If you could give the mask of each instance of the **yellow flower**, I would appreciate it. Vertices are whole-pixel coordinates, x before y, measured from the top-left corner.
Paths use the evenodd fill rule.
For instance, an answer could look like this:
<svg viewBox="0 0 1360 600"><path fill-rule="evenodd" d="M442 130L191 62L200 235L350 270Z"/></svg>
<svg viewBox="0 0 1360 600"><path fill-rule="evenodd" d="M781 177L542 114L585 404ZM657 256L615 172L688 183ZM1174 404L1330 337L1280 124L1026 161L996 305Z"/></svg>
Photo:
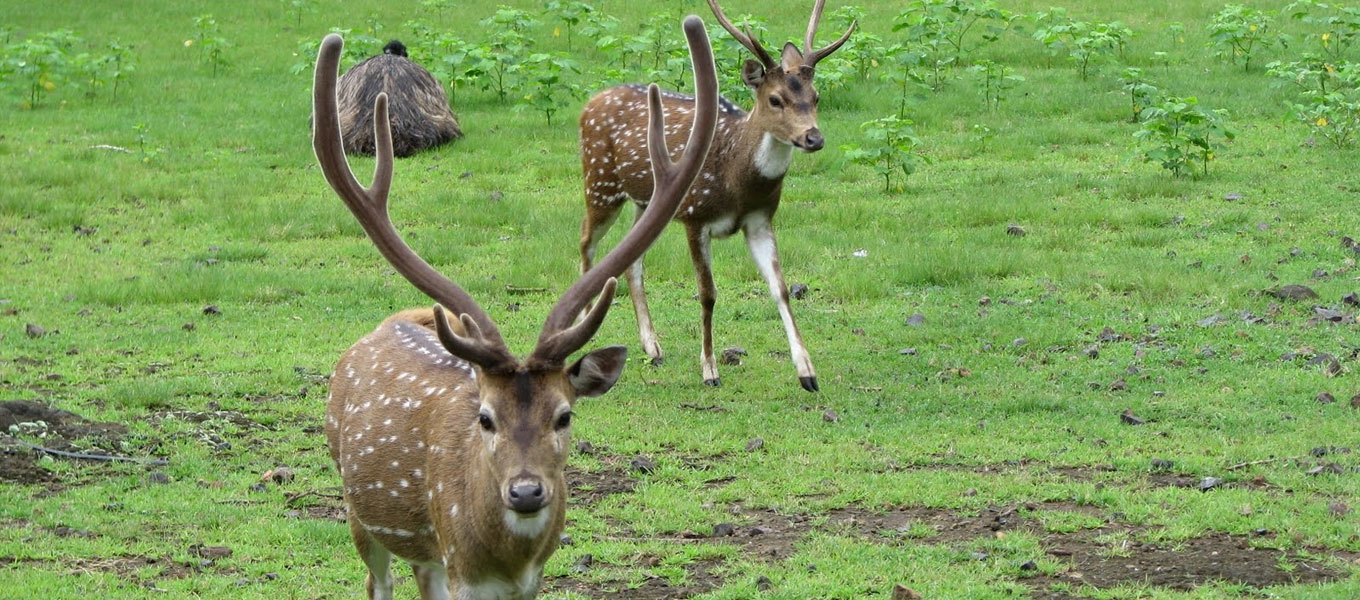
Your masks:
<svg viewBox="0 0 1360 600"><path fill-rule="evenodd" d="M561 33L560 29L559 27L555 27L553 31L553 36L556 37L560 37Z"/></svg>
<svg viewBox="0 0 1360 600"><path fill-rule="evenodd" d="M193 40L191 39L186 39L183 44L185 48L193 46Z"/></svg>
<svg viewBox="0 0 1360 600"><path fill-rule="evenodd" d="M1257 25L1253 24L1249 26L1249 30L1255 32L1253 31L1257 31L1258 27Z"/></svg>
<svg viewBox="0 0 1360 600"><path fill-rule="evenodd" d="M1321 39L1324 43L1324 45L1329 41L1331 37L1331 33L1326 33L1322 34Z"/></svg>
<svg viewBox="0 0 1360 600"><path fill-rule="evenodd" d="M1328 122L1325 117L1319 117L1315 123L1317 127L1323 127L1327 126Z"/></svg>
<svg viewBox="0 0 1360 600"><path fill-rule="evenodd" d="M47 91L51 91L55 89L55 84L51 81L44 81L43 86Z"/></svg>

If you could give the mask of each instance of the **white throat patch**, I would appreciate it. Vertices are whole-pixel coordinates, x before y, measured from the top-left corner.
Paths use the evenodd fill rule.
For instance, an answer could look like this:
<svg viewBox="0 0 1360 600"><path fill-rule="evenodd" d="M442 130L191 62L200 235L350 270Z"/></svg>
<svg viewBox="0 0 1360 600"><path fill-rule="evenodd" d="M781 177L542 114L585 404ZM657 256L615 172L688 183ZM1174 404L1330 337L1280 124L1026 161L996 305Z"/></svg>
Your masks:
<svg viewBox="0 0 1360 600"><path fill-rule="evenodd" d="M777 179L785 174L791 163L793 152L793 145L776 139L770 133L765 133L755 153L754 164L760 174L769 179Z"/></svg>
<svg viewBox="0 0 1360 600"><path fill-rule="evenodd" d="M545 507L532 516L526 517L517 512L508 509L504 511L504 521L507 527L515 536L525 538L533 538L542 533L548 523L551 510Z"/></svg>

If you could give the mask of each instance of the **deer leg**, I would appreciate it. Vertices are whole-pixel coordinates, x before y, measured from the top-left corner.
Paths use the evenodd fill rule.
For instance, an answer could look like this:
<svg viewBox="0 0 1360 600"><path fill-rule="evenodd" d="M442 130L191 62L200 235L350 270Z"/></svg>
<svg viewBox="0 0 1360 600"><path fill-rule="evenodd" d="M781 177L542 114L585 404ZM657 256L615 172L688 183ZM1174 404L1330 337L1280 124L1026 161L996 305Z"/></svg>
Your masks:
<svg viewBox="0 0 1360 600"><path fill-rule="evenodd" d="M763 216L748 219L744 225L743 229L751 254L775 301L789 342L792 360L797 370L801 386L807 391L814 392L819 390L816 376L806 349L790 309L788 289L785 283L777 251L777 245L769 219Z"/></svg>
<svg viewBox="0 0 1360 600"><path fill-rule="evenodd" d="M711 265L710 236L707 230L701 226L687 228L687 237L691 255L698 281L702 320L702 345L700 357L705 386L719 386L720 382L713 350L712 325L712 316L716 298L716 290L713 279Z"/></svg>
<svg viewBox="0 0 1360 600"><path fill-rule="evenodd" d="M390 570L391 554L388 550L371 537L351 511L349 522L352 536L359 554L368 569L369 573L366 579L366 589L369 600L393 600L393 581Z"/></svg>
<svg viewBox="0 0 1360 600"><path fill-rule="evenodd" d="M581 265L581 273L584 274L592 266L598 244L609 230L617 218L622 202L615 202L597 192L590 191L588 185L586 215L582 223L582 231L580 243Z"/></svg>
<svg viewBox="0 0 1360 600"><path fill-rule="evenodd" d="M650 358L653 365L660 365L663 361L663 354L654 328L646 298L643 278L645 253L631 265L627 273L628 284L630 297L633 303L641 341L645 352ZM640 219L644 212L645 207L638 205L635 211L634 222Z"/></svg>
<svg viewBox="0 0 1360 600"><path fill-rule="evenodd" d="M412 563L412 568L419 587L421 600L451 600L447 570L444 566L436 563L428 564L420 564Z"/></svg>

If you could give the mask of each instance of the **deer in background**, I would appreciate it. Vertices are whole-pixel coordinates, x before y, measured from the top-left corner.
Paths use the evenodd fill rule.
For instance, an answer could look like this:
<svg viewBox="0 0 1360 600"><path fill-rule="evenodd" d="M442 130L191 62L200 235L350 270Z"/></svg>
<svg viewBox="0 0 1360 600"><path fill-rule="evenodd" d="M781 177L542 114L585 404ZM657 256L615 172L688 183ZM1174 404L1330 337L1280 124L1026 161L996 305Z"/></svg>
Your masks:
<svg viewBox="0 0 1360 600"><path fill-rule="evenodd" d="M685 126L692 128L683 155L672 164L665 137L662 102L656 85L648 89L648 154L655 177L648 210L614 250L567 289L547 317L535 348L523 361L512 355L489 315L458 285L441 275L407 246L390 221L386 206L393 172L393 144L385 93L375 100L376 167L371 187L364 188L356 181L343 153L336 95L336 77L343 41L336 35L327 36L320 47L315 77L313 146L326 180L352 212L385 259L412 284L438 303L433 309L406 310L390 317L343 354L332 376L325 425L330 454L340 472L352 538L367 569L368 599L392 599L391 555L411 563L423 600L529 600L537 595L544 563L557 547L564 524L566 486L564 472L575 400L610 390L624 369L626 349L617 345L589 352L568 366L565 359L588 343L605 318L618 275L638 259L662 232L695 179L714 136L717 113L717 77L703 23L692 15L683 23L694 66L697 98ZM586 311L591 298L603 298Z"/></svg>
<svg viewBox="0 0 1360 600"><path fill-rule="evenodd" d="M674 217L684 225L690 253L697 275L703 327L701 362L705 385L718 386L720 381L713 349L712 316L716 295L711 266L710 241L743 231L755 262L777 305L801 386L810 392L819 390L814 369L791 312L771 221L779 205L783 180L796 148L808 153L820 150L826 143L817 125L818 94L813 85L816 64L844 44L855 28L855 22L835 43L818 50L812 44L826 0L816 0L801 52L793 43L786 43L777 63L759 42L732 25L715 0L707 0L720 25L760 60L746 60L741 78L753 90L755 103L749 114L721 97L717 136L698 179ZM643 156L647 118L644 109L644 87L626 84L602 91L588 102L580 118L586 209L580 245L582 273L590 270L597 246L628 198L638 205L635 218L642 218L653 176ZM628 271L628 284L644 350L655 364L663 358L646 301L642 259L637 260ZM689 112L690 97L670 92L661 94L668 114L678 115L666 132L676 151L686 148L679 137L696 115Z"/></svg>

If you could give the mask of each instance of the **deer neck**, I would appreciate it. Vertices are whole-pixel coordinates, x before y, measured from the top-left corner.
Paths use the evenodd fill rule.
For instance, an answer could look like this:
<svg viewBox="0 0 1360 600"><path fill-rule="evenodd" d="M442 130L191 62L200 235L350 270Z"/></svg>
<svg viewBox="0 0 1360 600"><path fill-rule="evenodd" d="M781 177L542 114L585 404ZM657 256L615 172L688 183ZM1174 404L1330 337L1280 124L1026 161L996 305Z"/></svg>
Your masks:
<svg viewBox="0 0 1360 600"><path fill-rule="evenodd" d="M758 108L747 115L735 135L735 146L741 150L740 154L744 158L741 170L749 173L755 178L770 181L781 181L792 162L794 145L779 140L761 125L761 115Z"/></svg>
<svg viewBox="0 0 1360 600"><path fill-rule="evenodd" d="M502 501L485 447L478 440L471 444L472 450L466 454L465 467L470 471L462 491L465 508L461 509L458 516L464 539L480 548L474 552L454 552L457 558L475 561L475 564L462 564L464 573L477 574L480 579L474 582L493 588L508 583L512 587L527 586L531 580L536 584L538 575L560 532L564 519L565 504L559 495L530 520L515 516ZM565 486L563 481L555 481L552 485Z"/></svg>

